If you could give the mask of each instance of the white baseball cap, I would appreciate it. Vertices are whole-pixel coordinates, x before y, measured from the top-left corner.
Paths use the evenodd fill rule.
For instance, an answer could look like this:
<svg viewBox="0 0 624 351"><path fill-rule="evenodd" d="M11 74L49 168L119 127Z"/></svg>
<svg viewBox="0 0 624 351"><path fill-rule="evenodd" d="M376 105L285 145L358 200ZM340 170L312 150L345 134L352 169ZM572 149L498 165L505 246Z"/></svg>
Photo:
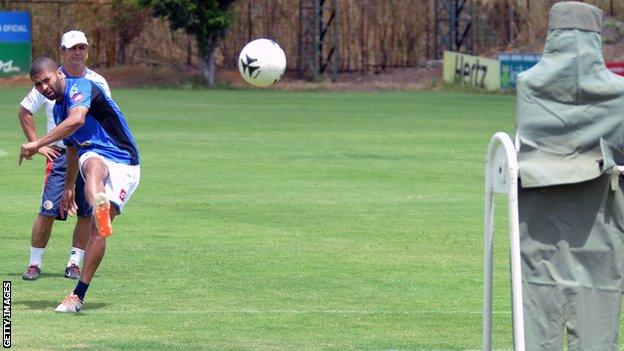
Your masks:
<svg viewBox="0 0 624 351"><path fill-rule="evenodd" d="M73 30L63 34L61 41L61 47L68 49L78 44L82 44L89 45L87 39L85 35L82 31Z"/></svg>

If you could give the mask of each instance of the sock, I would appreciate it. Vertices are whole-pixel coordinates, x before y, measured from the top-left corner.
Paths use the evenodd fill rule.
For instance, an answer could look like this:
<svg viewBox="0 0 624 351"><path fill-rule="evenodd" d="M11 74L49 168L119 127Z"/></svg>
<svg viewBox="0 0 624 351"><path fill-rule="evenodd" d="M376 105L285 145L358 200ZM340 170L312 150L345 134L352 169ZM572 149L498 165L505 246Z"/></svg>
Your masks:
<svg viewBox="0 0 624 351"><path fill-rule="evenodd" d="M73 264L77 266L81 266L84 255L84 250L80 249L76 247L72 247L72 249L70 253L70 257L68 262L67 263L67 267L69 267Z"/></svg>
<svg viewBox="0 0 624 351"><path fill-rule="evenodd" d="M78 296L82 302L84 299L86 293L89 286L89 284L87 284L79 280L75 289L74 290L74 294Z"/></svg>
<svg viewBox="0 0 624 351"><path fill-rule="evenodd" d="M30 251L30 261L29 265L35 265L39 267L40 269L42 266L42 259L44 252L45 248L36 248L31 246Z"/></svg>

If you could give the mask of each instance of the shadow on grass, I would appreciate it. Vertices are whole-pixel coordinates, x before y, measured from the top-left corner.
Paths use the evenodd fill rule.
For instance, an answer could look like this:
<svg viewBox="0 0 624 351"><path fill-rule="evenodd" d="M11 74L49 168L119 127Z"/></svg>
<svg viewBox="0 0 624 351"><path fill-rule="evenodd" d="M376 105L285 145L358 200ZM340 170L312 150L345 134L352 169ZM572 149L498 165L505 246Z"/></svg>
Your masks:
<svg viewBox="0 0 624 351"><path fill-rule="evenodd" d="M3 272L5 273L1 273L3 279L6 280L21 280L22 278L22 273L8 272ZM7 278L9 279L4 279Z"/></svg>
<svg viewBox="0 0 624 351"><path fill-rule="evenodd" d="M15 304L18 305L22 305L26 307L31 310L48 310L52 309L52 310L56 308L60 302L56 300L52 301L51 300L47 301L41 300L27 300L25 301L16 301ZM109 305L105 303L88 303L84 306L90 310L95 310L100 309Z"/></svg>
<svg viewBox="0 0 624 351"><path fill-rule="evenodd" d="M39 276L39 278L37 279L54 278L65 277L64 273L58 272L42 272ZM4 277L10 278L12 280L22 280L22 273L11 272L9 273L2 273L1 275Z"/></svg>
<svg viewBox="0 0 624 351"><path fill-rule="evenodd" d="M39 279L44 278L61 277L65 278L64 273L60 273L56 272L52 273L42 272L39 277Z"/></svg>

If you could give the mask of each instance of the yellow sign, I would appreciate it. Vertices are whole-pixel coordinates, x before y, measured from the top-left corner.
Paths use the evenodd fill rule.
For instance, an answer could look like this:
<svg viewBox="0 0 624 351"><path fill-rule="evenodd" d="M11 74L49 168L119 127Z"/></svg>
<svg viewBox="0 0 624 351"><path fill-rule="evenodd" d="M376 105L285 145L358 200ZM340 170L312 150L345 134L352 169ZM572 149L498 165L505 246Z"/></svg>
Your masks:
<svg viewBox="0 0 624 351"><path fill-rule="evenodd" d="M500 88L500 64L498 60L470 55L448 51L444 51L443 76L444 81L461 85L490 90L496 90Z"/></svg>

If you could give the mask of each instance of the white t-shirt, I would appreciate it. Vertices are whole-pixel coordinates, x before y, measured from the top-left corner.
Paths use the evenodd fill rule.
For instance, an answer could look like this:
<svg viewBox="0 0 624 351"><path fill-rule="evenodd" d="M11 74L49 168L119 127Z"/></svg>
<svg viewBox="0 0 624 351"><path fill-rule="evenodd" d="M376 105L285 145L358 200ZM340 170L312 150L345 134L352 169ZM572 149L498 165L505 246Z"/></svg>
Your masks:
<svg viewBox="0 0 624 351"><path fill-rule="evenodd" d="M55 104L55 100L50 100L40 93L33 87L26 97L21 101L20 105L27 110L34 116L39 111L42 106L45 106L47 119L47 133L56 126L53 115L53 108ZM102 76L87 68L85 68L85 74L83 77L92 81L102 88L107 96L111 97L111 92L108 83ZM54 144L61 148L66 148L62 141L59 141ZM67 77L67 74L63 67L59 68Z"/></svg>

